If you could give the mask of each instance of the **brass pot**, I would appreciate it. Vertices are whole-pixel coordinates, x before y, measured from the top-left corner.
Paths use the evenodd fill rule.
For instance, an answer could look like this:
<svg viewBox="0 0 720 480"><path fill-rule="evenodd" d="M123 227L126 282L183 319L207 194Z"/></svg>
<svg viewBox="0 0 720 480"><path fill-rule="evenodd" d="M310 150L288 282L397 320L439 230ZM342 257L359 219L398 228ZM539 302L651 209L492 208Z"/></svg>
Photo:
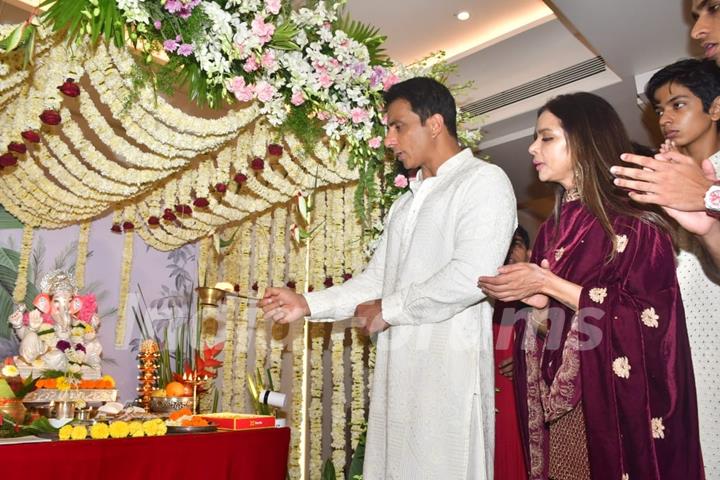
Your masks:
<svg viewBox="0 0 720 480"><path fill-rule="evenodd" d="M8 399L4 398L0 398L0 412L1 414L10 418L17 424L22 424L24 421L26 413L26 409L21 400L16 398Z"/></svg>
<svg viewBox="0 0 720 480"><path fill-rule="evenodd" d="M225 298L226 291L221 290L216 288L210 287L197 287L196 289L198 293L198 300L201 305L205 305L217 307L217 304Z"/></svg>

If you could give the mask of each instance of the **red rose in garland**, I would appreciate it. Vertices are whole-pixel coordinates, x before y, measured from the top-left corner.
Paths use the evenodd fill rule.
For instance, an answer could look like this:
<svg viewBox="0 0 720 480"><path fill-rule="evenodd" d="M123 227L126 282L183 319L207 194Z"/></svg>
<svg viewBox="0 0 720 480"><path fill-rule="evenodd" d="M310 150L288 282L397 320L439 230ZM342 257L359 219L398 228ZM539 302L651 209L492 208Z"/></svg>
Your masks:
<svg viewBox="0 0 720 480"><path fill-rule="evenodd" d="M277 157L281 156L283 152L283 148L281 145L275 144L271 144L269 145L268 146L268 153L273 156L277 156Z"/></svg>
<svg viewBox="0 0 720 480"><path fill-rule="evenodd" d="M80 95L80 88L73 78L68 78L62 85L58 86L58 90L59 90L65 95L71 97L76 97Z"/></svg>
<svg viewBox="0 0 720 480"><path fill-rule="evenodd" d="M242 184L246 182L247 181L247 177L245 174L241 173L237 173L234 177L234 181L239 184Z"/></svg>
<svg viewBox="0 0 720 480"><path fill-rule="evenodd" d="M227 189L227 185L223 183L217 183L215 186L215 190L219 193L225 193Z"/></svg>
<svg viewBox="0 0 720 480"><path fill-rule="evenodd" d="M164 211L163 217L161 217L165 220L170 222L176 220L176 216L172 211L171 209L167 208Z"/></svg>
<svg viewBox="0 0 720 480"><path fill-rule="evenodd" d="M25 144L16 142L11 142L8 146L8 151L20 154L24 154L27 152L27 148Z"/></svg>
<svg viewBox="0 0 720 480"><path fill-rule="evenodd" d="M17 159L13 154L8 152L0 156L0 166L3 167L9 167L13 166L17 164Z"/></svg>
<svg viewBox="0 0 720 480"><path fill-rule="evenodd" d="M210 205L208 199L204 198L196 198L193 203L194 206L200 208L206 208Z"/></svg>
<svg viewBox="0 0 720 480"><path fill-rule="evenodd" d="M175 212L185 216L189 216L192 215L192 209L189 205L185 204L180 204L175 206Z"/></svg>
<svg viewBox="0 0 720 480"><path fill-rule="evenodd" d="M39 143L40 141L40 137L39 133L33 130L26 130L21 133L21 136L27 141L34 143Z"/></svg>
<svg viewBox="0 0 720 480"><path fill-rule="evenodd" d="M121 225L118 223L114 223L111 228L111 231L115 233L121 233L122 231Z"/></svg>
<svg viewBox="0 0 720 480"><path fill-rule="evenodd" d="M258 157L255 157L251 162L251 168L256 171L260 171L264 169L264 160Z"/></svg>
<svg viewBox="0 0 720 480"><path fill-rule="evenodd" d="M134 225L133 223L129 221L125 221L124 223L123 221L122 227L123 231L130 231L134 230Z"/></svg>
<svg viewBox="0 0 720 480"><path fill-rule="evenodd" d="M154 226L155 226L159 225L160 221L160 219L156 216L150 216L147 221L149 225Z"/></svg>
<svg viewBox="0 0 720 480"><path fill-rule="evenodd" d="M43 111L39 117L44 124L51 125L57 125L62 121L60 113L52 109L48 109Z"/></svg>

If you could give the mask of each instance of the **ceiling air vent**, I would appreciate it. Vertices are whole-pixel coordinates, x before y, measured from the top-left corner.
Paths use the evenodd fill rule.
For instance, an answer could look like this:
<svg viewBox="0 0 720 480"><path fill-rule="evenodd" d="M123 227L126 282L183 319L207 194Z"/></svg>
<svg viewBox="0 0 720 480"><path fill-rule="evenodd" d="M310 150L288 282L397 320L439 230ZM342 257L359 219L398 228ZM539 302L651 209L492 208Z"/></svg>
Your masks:
<svg viewBox="0 0 720 480"><path fill-rule="evenodd" d="M551 90L603 72L607 69L605 63L601 56L593 58L513 88L460 107L462 111L468 113L472 118Z"/></svg>

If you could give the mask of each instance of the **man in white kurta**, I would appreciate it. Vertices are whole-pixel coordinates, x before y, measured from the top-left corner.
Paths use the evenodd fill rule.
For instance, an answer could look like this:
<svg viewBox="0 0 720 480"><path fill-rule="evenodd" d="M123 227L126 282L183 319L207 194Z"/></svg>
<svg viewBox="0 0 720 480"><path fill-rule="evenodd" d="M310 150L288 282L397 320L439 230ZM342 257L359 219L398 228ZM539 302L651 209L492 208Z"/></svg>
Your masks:
<svg viewBox="0 0 720 480"><path fill-rule="evenodd" d="M379 319L385 329L378 333L376 359L371 395L364 469L364 479L493 479L494 415L494 385L492 339L492 308L476 285L478 275L494 275L503 262L516 226L516 203L509 180L500 168L473 157L471 150L456 147L453 155L437 159L435 172L421 164L417 179L411 182L409 191L398 199L389 212L384 233L367 269L341 285L304 295L304 313L318 319L352 317L359 304L378 299ZM268 289L261 304L269 317L281 321L293 301L283 289ZM392 103L389 108L389 130L393 129ZM399 157L405 164L404 153L413 150L408 146Z"/></svg>

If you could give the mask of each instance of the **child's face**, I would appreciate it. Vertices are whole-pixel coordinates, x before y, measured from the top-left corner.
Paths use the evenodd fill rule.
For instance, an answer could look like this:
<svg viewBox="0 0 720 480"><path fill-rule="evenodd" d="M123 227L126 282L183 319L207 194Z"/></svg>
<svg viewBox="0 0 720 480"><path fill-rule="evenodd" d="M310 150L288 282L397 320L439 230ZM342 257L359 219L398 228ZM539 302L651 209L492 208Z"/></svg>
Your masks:
<svg viewBox="0 0 720 480"><path fill-rule="evenodd" d="M654 96L659 124L664 137L675 142L678 147L684 147L695 142L706 135L715 135L716 125L709 113L704 111L702 101L690 89L676 82L670 82L657 89Z"/></svg>

